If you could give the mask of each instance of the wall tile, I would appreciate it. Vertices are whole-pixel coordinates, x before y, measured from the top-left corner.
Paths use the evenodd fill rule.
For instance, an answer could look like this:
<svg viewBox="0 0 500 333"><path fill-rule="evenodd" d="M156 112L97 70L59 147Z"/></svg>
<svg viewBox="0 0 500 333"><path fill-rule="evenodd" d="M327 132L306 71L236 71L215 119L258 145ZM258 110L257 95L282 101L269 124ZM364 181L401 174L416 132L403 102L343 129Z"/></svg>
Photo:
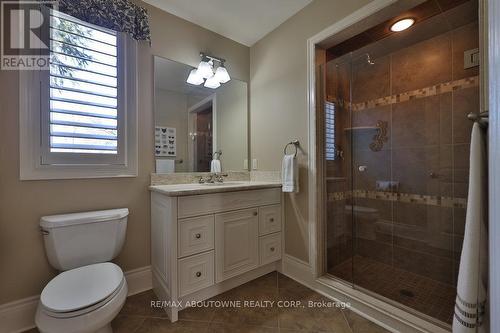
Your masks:
<svg viewBox="0 0 500 333"><path fill-rule="evenodd" d="M479 74L479 66L467 69L464 69L464 51L477 48L479 47L479 27L477 22L472 23L457 29L452 32L453 54L453 80L474 76Z"/></svg>
<svg viewBox="0 0 500 333"><path fill-rule="evenodd" d="M468 119L467 115L472 112L476 113L479 112L479 87L474 87L472 88L457 90L453 92L453 144L468 143L470 142L470 140L473 122Z"/></svg>
<svg viewBox="0 0 500 333"><path fill-rule="evenodd" d="M362 102L390 95L390 56L385 56L374 60L375 63L371 65L367 63L364 59L359 61L353 65L353 69L352 82L353 82L352 101L354 103Z"/></svg>
<svg viewBox="0 0 500 333"><path fill-rule="evenodd" d="M451 49L451 34L444 34L411 46L396 52L392 56L392 94L396 94L411 90L422 88L452 80Z"/></svg>
<svg viewBox="0 0 500 333"><path fill-rule="evenodd" d="M440 115L440 96L432 96L424 98L411 100L407 102L392 105L392 122L393 132L392 143L394 148L409 147L415 147L431 145L436 145L439 143Z"/></svg>

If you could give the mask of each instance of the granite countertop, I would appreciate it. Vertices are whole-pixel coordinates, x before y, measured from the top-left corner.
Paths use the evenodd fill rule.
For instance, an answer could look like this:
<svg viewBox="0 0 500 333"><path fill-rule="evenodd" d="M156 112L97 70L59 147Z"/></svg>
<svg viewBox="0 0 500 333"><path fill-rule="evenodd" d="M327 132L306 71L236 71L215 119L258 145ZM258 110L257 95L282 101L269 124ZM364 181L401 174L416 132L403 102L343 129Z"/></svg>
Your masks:
<svg viewBox="0 0 500 333"><path fill-rule="evenodd" d="M149 187L150 190L156 192L169 196L184 196L206 194L213 193L230 192L247 190L251 190L271 188L281 188L281 182L265 181L228 181L221 184L201 184L195 183L168 185L154 185Z"/></svg>

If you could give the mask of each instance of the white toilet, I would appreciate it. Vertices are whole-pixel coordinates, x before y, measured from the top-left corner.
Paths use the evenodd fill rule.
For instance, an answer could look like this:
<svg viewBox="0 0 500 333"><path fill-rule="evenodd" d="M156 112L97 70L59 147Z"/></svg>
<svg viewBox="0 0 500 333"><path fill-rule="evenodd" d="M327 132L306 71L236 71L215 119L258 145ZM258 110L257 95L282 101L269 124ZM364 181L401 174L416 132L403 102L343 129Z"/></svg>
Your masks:
<svg viewBox="0 0 500 333"><path fill-rule="evenodd" d="M108 261L116 257L122 248L125 238L129 209L114 209L109 210L42 217L40 223L47 255L49 261L52 266L62 272L48 283L42 291L35 318L36 325L41 333L112 333L111 322L119 312L125 302L128 290L126 281L120 267Z"/></svg>

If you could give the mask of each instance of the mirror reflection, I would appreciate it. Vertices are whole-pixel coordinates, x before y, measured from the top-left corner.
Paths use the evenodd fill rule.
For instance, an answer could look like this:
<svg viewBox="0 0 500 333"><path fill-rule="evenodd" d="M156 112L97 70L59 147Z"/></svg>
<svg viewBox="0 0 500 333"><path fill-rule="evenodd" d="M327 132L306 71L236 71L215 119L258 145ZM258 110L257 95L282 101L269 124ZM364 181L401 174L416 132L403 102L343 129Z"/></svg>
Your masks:
<svg viewBox="0 0 500 333"><path fill-rule="evenodd" d="M155 57L154 65L155 81L155 146L156 173L184 172L237 171L247 170L247 158L248 154L247 141L247 106L247 83L233 79L214 89L208 88L201 85L193 85L186 82L193 67L160 57Z"/></svg>

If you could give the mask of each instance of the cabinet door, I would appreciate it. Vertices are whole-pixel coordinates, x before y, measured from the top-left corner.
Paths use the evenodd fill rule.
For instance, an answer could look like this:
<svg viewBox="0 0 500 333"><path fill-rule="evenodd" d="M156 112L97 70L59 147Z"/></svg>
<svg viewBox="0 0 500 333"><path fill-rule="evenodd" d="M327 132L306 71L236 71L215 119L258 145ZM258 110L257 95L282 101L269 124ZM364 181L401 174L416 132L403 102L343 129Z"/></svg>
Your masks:
<svg viewBox="0 0 500 333"><path fill-rule="evenodd" d="M253 269L257 267L259 262L258 249L258 208L249 209L219 214L215 214L215 231L216 283L220 282Z"/></svg>

